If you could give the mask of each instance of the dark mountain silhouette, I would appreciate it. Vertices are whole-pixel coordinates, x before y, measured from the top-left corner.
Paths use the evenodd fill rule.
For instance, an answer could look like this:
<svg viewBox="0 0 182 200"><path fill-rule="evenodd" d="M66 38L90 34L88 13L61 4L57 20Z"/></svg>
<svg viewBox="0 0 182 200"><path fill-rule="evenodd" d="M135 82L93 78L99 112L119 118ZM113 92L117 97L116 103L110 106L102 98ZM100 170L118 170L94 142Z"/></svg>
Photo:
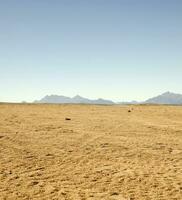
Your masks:
<svg viewBox="0 0 182 200"><path fill-rule="evenodd" d="M40 100L38 101L33 102L36 103L75 103L92 104L114 104L114 102L109 100L101 99L91 100L87 98L82 97L78 95L77 95L71 98L70 97L55 95L48 95L46 96Z"/></svg>
<svg viewBox="0 0 182 200"><path fill-rule="evenodd" d="M80 95L77 95L71 98L70 97L55 95L48 95L38 101L33 102L36 103L71 103L94 104L115 104L114 102L110 100L106 100L101 98L94 100L93 100L79 96ZM175 104L179 105L182 104L182 94L178 94L170 92L165 92L165 93L149 99L143 102L132 101L130 102L119 102L116 104Z"/></svg>
<svg viewBox="0 0 182 200"><path fill-rule="evenodd" d="M160 104L182 104L182 94L178 94L170 92L166 92L160 95L149 99L144 102L145 103Z"/></svg>

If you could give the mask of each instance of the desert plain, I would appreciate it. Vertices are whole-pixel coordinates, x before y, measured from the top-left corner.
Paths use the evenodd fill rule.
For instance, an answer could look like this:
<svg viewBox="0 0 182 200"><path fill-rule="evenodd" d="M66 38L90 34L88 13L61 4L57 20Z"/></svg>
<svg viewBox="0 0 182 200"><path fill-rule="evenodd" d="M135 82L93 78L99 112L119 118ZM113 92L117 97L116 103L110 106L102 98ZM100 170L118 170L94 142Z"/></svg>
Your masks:
<svg viewBox="0 0 182 200"><path fill-rule="evenodd" d="M44 104L0 104L0 200L94 200L182 200L182 106L132 105L125 106L117 105L66 105ZM69 117L72 120L64 120Z"/></svg>

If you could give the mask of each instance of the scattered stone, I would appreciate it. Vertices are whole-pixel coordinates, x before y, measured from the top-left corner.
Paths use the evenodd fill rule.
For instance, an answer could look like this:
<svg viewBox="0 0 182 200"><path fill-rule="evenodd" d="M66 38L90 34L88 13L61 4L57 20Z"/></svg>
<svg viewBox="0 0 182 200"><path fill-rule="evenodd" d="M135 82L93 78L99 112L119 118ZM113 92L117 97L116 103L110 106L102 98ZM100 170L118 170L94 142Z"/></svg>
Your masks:
<svg viewBox="0 0 182 200"><path fill-rule="evenodd" d="M61 192L62 195L66 195L66 192Z"/></svg>
<svg viewBox="0 0 182 200"><path fill-rule="evenodd" d="M119 195L119 193L118 192L115 192L111 193L111 196Z"/></svg>
<svg viewBox="0 0 182 200"><path fill-rule="evenodd" d="M30 187L38 185L40 183L37 181L33 181L29 183L28 186Z"/></svg>
<svg viewBox="0 0 182 200"><path fill-rule="evenodd" d="M49 157L55 156L53 154L49 153L45 155Z"/></svg>
<svg viewBox="0 0 182 200"><path fill-rule="evenodd" d="M65 120L71 120L71 118L65 118Z"/></svg>

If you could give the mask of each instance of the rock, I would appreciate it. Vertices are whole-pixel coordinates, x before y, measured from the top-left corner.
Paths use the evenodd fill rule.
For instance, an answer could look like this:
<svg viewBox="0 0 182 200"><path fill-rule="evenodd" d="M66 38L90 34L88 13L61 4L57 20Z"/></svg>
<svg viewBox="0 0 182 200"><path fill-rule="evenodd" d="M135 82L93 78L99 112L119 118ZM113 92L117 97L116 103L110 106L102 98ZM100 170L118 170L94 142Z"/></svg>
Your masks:
<svg viewBox="0 0 182 200"><path fill-rule="evenodd" d="M65 120L71 120L71 118L65 118Z"/></svg>

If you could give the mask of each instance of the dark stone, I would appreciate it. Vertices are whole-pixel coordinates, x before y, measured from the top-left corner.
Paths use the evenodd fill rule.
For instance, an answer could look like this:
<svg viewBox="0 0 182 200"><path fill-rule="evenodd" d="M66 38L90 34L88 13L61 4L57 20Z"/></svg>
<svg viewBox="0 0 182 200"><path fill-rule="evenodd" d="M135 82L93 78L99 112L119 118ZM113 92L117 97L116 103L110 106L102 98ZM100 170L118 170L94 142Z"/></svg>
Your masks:
<svg viewBox="0 0 182 200"><path fill-rule="evenodd" d="M71 118L65 118L65 120L71 120Z"/></svg>

